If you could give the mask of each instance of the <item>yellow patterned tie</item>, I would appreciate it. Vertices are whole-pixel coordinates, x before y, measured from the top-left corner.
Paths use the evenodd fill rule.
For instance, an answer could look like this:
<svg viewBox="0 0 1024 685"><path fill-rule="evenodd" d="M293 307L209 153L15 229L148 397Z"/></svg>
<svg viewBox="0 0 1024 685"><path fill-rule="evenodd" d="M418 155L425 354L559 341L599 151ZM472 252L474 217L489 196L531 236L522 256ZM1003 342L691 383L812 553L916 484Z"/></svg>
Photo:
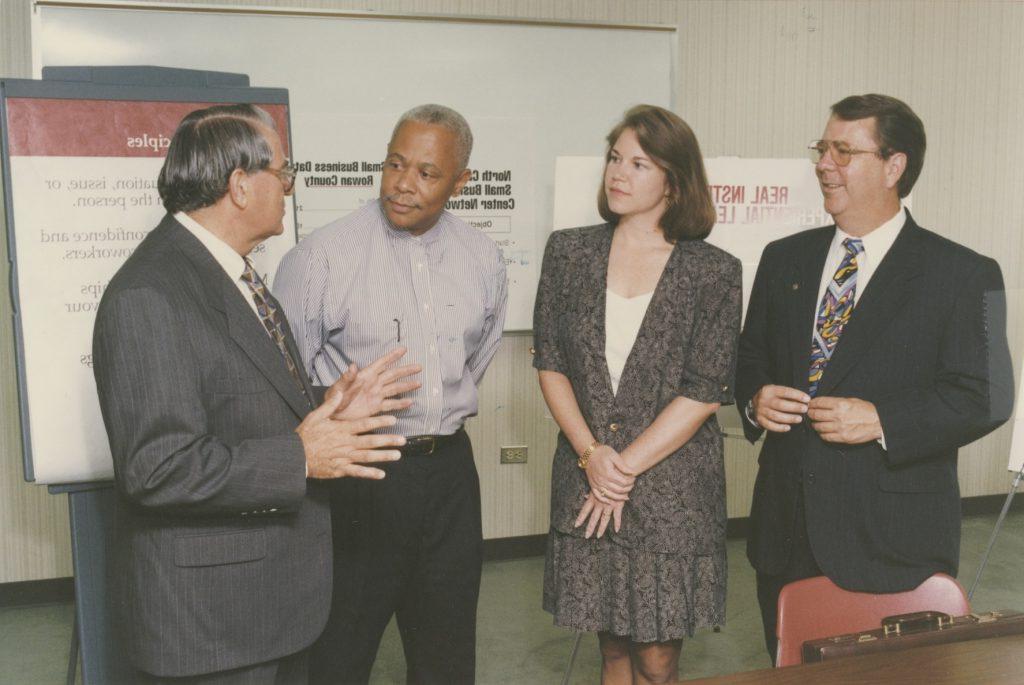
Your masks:
<svg viewBox="0 0 1024 685"><path fill-rule="evenodd" d="M857 258L864 249L861 239L846 238L843 243L846 253L828 286L819 307L812 344L809 374L809 394L814 397L825 369L832 356L843 329L849 320L854 308L858 267Z"/></svg>

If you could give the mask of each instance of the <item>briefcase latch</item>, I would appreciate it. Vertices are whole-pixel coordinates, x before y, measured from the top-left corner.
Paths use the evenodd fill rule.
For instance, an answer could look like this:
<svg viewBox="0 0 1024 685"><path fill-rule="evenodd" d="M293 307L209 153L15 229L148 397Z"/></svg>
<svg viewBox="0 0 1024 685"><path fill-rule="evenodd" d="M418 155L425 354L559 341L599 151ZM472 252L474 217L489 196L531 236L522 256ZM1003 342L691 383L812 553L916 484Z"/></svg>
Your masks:
<svg viewBox="0 0 1024 685"><path fill-rule="evenodd" d="M897 636L902 634L934 629L942 629L952 624L952 617L945 613L930 611L923 611L887 617L882 620L883 633L884 637Z"/></svg>
<svg viewBox="0 0 1024 685"><path fill-rule="evenodd" d="M972 613L970 615L978 624L995 622L1003 616L999 611L993 611L985 614Z"/></svg>

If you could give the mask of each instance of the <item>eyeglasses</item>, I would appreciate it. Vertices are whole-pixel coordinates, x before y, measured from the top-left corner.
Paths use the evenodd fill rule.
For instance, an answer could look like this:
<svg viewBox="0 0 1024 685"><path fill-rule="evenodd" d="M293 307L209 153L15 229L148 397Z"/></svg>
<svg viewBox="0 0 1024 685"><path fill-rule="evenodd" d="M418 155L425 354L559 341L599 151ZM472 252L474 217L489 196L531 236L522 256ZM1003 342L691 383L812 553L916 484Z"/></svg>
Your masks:
<svg viewBox="0 0 1024 685"><path fill-rule="evenodd" d="M816 164L821 161L827 151L831 150L831 157L834 163L839 166L847 166L851 161L853 155L862 154L872 154L884 158L883 150L864 150L852 148L844 142L840 141L822 140L812 141L808 148L811 160Z"/></svg>
<svg viewBox="0 0 1024 685"><path fill-rule="evenodd" d="M265 170L275 175L282 182L285 194L289 193L293 190L297 174L297 170L294 164L290 162L285 162L281 169L275 169L268 166Z"/></svg>

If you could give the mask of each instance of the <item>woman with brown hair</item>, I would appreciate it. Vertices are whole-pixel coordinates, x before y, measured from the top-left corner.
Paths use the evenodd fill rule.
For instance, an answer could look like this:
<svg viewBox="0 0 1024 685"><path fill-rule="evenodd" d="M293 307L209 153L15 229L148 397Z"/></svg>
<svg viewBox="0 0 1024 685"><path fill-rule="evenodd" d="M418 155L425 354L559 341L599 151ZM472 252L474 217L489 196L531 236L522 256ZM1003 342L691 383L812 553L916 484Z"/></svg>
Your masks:
<svg viewBox="0 0 1024 685"><path fill-rule="evenodd" d="M682 638L697 629L723 623L726 573L723 446L714 411L731 400L741 305L741 268L737 259L703 241L716 220L699 146L689 126L675 114L656 106L635 106L611 132L598 208L606 224L554 232L547 243L534 313L535 356L542 392L560 429L552 472L551 521L544 584L544 607L561 627L598 632L603 662L602 683L658 683L676 680Z"/></svg>

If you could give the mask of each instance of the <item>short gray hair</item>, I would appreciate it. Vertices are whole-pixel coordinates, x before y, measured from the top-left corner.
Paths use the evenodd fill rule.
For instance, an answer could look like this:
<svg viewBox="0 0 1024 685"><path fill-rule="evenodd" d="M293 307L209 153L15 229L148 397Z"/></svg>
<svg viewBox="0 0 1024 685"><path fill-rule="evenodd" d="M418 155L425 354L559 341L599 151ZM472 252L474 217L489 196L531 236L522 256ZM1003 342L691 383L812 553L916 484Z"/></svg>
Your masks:
<svg viewBox="0 0 1024 685"><path fill-rule="evenodd" d="M413 108L406 112L400 117L393 130L391 140L393 141L401 126L408 121L441 126L452 132L456 138L456 155L460 165L459 172L467 168L473 145L473 137L469 124L463 116L451 108L437 104L425 104Z"/></svg>
<svg viewBox="0 0 1024 685"><path fill-rule="evenodd" d="M250 104L216 105L191 112L179 124L172 139L158 179L158 190L165 209L170 213L195 210L213 205L227 193L230 176L237 168L249 173L268 168L273 158L273 153L268 142L256 125L262 125L276 131L274 121L265 110Z"/></svg>

